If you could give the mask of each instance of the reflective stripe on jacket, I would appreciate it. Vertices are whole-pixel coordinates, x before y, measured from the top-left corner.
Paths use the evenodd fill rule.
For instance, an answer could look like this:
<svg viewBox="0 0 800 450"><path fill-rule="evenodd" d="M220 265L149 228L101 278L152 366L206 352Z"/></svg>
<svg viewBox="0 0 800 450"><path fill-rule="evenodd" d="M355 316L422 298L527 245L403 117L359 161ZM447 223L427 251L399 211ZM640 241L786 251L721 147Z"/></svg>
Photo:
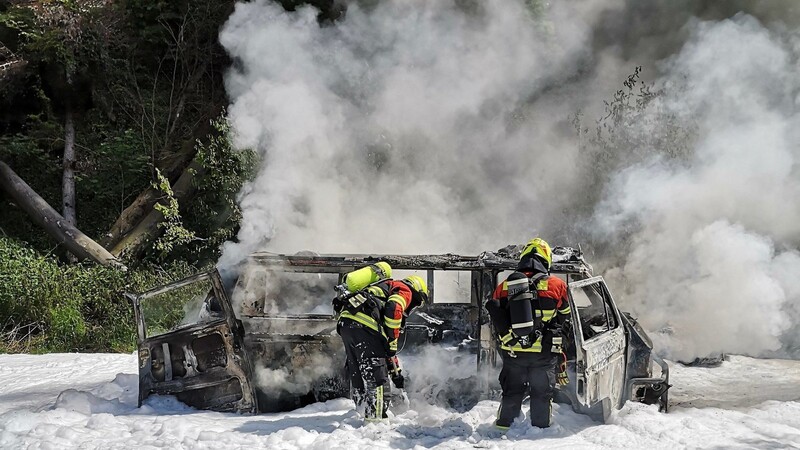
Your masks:
<svg viewBox="0 0 800 450"><path fill-rule="evenodd" d="M386 337L390 351L397 351L397 343L404 320L404 313L411 301L412 294L411 290L403 281L387 280L366 288L366 291L379 300L380 314L382 320L380 324L371 316L362 311L352 314L345 309L340 315L340 319L344 318L356 321L362 324Z"/></svg>
<svg viewBox="0 0 800 450"><path fill-rule="evenodd" d="M356 314L352 314L345 309L342 312L339 317L339 319L349 319L357 322L371 329L385 337L385 333L383 332L382 327L379 327L377 322L370 316L362 312L357 312Z"/></svg>
<svg viewBox="0 0 800 450"><path fill-rule="evenodd" d="M539 300L533 300L533 312L544 323L549 323L558 315L568 318L571 312L567 295L567 284L559 278L551 275L539 281L536 287ZM512 339L510 330L496 330L503 335L500 337L502 350L517 352L542 352L542 337L538 338L529 348L523 348L518 342L511 346L507 345ZM503 281L496 288L493 294L493 300L500 302L501 308L507 308L508 298L507 281ZM532 273L524 273L530 278Z"/></svg>

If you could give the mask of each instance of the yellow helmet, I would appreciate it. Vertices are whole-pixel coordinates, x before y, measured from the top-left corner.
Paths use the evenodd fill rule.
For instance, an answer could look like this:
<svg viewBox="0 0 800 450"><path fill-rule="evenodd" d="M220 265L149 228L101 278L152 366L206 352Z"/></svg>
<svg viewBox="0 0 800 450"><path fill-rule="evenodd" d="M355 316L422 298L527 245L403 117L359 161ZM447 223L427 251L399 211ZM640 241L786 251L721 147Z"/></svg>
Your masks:
<svg viewBox="0 0 800 450"><path fill-rule="evenodd" d="M412 288L412 297L411 302L408 307L408 313L409 313L418 307L427 305L428 299L428 290L426 282L422 277L416 275L412 275L405 278L402 280Z"/></svg>
<svg viewBox="0 0 800 450"><path fill-rule="evenodd" d="M428 290L427 285L424 279L417 275L412 275L405 278L404 277L404 281L408 283L414 290L422 294L428 295Z"/></svg>
<svg viewBox="0 0 800 450"><path fill-rule="evenodd" d="M552 255L551 248L547 242L538 237L528 242L520 255L520 259L521 263L526 257L537 256L546 266L547 270L550 269L552 262Z"/></svg>

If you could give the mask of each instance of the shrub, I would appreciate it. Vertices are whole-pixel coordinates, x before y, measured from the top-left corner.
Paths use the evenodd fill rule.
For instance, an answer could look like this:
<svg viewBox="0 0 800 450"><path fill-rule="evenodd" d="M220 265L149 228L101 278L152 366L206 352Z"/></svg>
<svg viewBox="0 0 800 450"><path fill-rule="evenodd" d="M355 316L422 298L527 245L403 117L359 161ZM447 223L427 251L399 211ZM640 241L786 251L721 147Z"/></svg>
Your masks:
<svg viewBox="0 0 800 450"><path fill-rule="evenodd" d="M21 242L0 236L0 339L0 352L65 352L80 351L103 352L129 352L135 348L135 324L131 305L121 296L124 291L138 291L184 277L196 271L191 265L177 263L167 268L140 267L124 273L116 269L89 264L61 265L55 257L40 254L26 247Z"/></svg>

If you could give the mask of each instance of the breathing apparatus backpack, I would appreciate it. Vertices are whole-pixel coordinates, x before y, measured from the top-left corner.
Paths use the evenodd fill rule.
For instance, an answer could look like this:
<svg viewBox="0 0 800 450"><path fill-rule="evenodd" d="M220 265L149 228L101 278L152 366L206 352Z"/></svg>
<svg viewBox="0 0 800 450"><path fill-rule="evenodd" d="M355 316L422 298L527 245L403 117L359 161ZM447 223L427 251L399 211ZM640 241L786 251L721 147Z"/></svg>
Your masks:
<svg viewBox="0 0 800 450"><path fill-rule="evenodd" d="M542 336L544 327L541 309L537 314L534 310L534 304L538 299L538 292L536 288L539 281L547 277L547 273L538 273L529 279L523 272L513 272L506 280L511 329L518 338L518 343L524 348L529 348Z"/></svg>
<svg viewBox="0 0 800 450"><path fill-rule="evenodd" d="M374 286L390 278L392 270L389 264L385 262L378 262L378 263L358 269L345 275L343 281L344 283L335 287L337 294L333 301L334 310L338 313L345 309L352 314L362 312L366 309L379 309L376 298L368 290L369 287Z"/></svg>

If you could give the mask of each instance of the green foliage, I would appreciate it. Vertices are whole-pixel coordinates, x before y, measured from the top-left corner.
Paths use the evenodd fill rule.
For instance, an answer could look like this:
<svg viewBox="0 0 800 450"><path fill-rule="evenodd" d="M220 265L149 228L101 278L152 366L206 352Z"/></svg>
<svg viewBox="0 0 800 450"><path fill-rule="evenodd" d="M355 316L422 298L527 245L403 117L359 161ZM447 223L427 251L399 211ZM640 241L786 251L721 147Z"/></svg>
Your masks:
<svg viewBox="0 0 800 450"><path fill-rule="evenodd" d="M78 227L90 236L99 236L107 230L119 214L144 187L148 185L150 180L149 155L142 143L139 134L129 129L115 129L90 115L77 134L76 145L79 150L76 171ZM51 122L42 122L32 119L27 133L0 136L0 159L10 165L12 169L52 206L58 210L61 203L61 163L59 154L63 145L63 131L59 124ZM40 251L48 251L55 246L54 242L32 223L25 213L18 208L4 205L0 220L0 228L7 234L28 242Z"/></svg>
<svg viewBox="0 0 800 450"><path fill-rule="evenodd" d="M157 169L157 178L158 182L153 182L153 187L157 189L162 195L162 201L155 204L154 208L162 214L164 218L158 226L163 229L163 233L154 245L154 248L162 253L162 256L171 252L176 245L185 244L191 242L196 239L195 234L184 227L180 213L178 202L168 180Z"/></svg>
<svg viewBox="0 0 800 450"><path fill-rule="evenodd" d="M33 133L25 135L21 134L6 136L0 136L0 160L5 162L42 197L52 205L60 205L60 177L61 171L57 159L40 145L42 141L46 142L46 138L40 140ZM46 251L53 248L54 244L27 216L22 210L16 207L1 205L0 228L5 234L15 236L25 240L39 250Z"/></svg>
<svg viewBox="0 0 800 450"><path fill-rule="evenodd" d="M230 125L225 117L221 116L211 121L214 132L202 140L197 140L195 161L200 165L194 172L193 182L196 192L192 199L178 206L167 181L161 180L157 186L166 200L156 207L167 218L162 225L166 231L153 247L160 251L159 259L183 259L198 266L218 260L220 246L235 235L241 219L241 211L235 198L246 181L252 178L258 165L257 153L248 149L240 150L232 147Z"/></svg>
<svg viewBox="0 0 800 450"><path fill-rule="evenodd" d="M0 10L0 36L5 45L8 45L13 50L18 50L26 43L37 38L36 27L36 19L33 8L11 7L5 10Z"/></svg>
<svg viewBox="0 0 800 450"><path fill-rule="evenodd" d="M195 133L195 127L217 115L226 101L222 84L222 72L229 62L218 42L218 30L230 13L233 2L183 0L171 1L129 0L114 3L114 12L125 19L107 49L109 57L102 60L107 80L103 90L103 97L118 110L120 119L136 127L151 155L152 167L168 168L166 163L187 144L191 146L195 139L205 133ZM175 174L165 173L169 178Z"/></svg>
<svg viewBox="0 0 800 450"><path fill-rule="evenodd" d="M217 119L226 100L221 76L230 63L218 42L218 31L233 9L234 1L190 0L126 0L107 2L72 0L49 0L0 5L0 44L28 63L12 79L0 82L0 157L55 209L60 210L65 107L73 112L76 131L76 180L78 228L95 238L102 236L134 198L155 181L165 198L159 209L166 217L164 235L128 273L88 264L62 265L64 251L16 206L0 197L0 351L131 351L133 343L133 320L129 305L119 295L126 290L137 291L194 272L189 263L216 261L220 244L234 235L241 215L234 197L255 166L254 152L236 152L230 147L229 130L224 118ZM175 180L186 162L196 151L195 196L178 205L168 179ZM169 268L155 270L154 263Z"/></svg>
<svg viewBox="0 0 800 450"><path fill-rule="evenodd" d="M79 149L76 176L77 203L79 228L91 236L98 236L107 231L110 225L150 181L149 153L142 141L139 133L130 129L117 129L97 118L92 114L79 130L76 141Z"/></svg>
<svg viewBox="0 0 800 450"><path fill-rule="evenodd" d="M65 102L67 98L83 99L92 95L89 87L94 80L90 73L91 68L98 56L104 53L106 26L98 19L105 7L102 3L56 0L39 2L35 5L24 5L14 6L0 14L0 35L13 35L13 50L41 69L40 78L43 87L49 89L49 97L56 97Z"/></svg>
<svg viewBox="0 0 800 450"><path fill-rule="evenodd" d="M145 266L125 273L112 268L86 264L62 265L52 257L42 255L26 247L23 243L0 236L0 338L0 352L132 351L135 347L135 325L131 305L122 296L122 292L136 292L187 276L195 271L193 267L183 264L174 264L166 270Z"/></svg>
<svg viewBox="0 0 800 450"><path fill-rule="evenodd" d="M199 262L215 260L219 257L219 248L224 242L233 238L238 228L242 214L236 198L245 183L253 177L258 166L257 154L251 149L233 149L230 125L225 116L221 116L211 122L216 132L203 141L197 141L197 158L202 168L195 178L197 194L190 208L187 208L187 221L198 234L204 236L202 244L190 249L189 260Z"/></svg>
<svg viewBox="0 0 800 450"><path fill-rule="evenodd" d="M95 239L108 231L121 212L155 179L155 168L161 168L164 175L173 180L183 167L179 161L190 159L194 140L208 132L204 124L217 115L226 101L221 75L229 63L217 40L218 30L233 8L233 1L189 0L168 1L126 0L115 2L96 2L76 0L52 0L0 6L0 42L28 63L22 73L10 82L0 84L0 157L55 208L60 210L61 162L64 143L63 110L68 104L75 116L77 160L76 179L78 227ZM0 215L0 228L46 252L54 244L16 208L1 206L12 213Z"/></svg>

